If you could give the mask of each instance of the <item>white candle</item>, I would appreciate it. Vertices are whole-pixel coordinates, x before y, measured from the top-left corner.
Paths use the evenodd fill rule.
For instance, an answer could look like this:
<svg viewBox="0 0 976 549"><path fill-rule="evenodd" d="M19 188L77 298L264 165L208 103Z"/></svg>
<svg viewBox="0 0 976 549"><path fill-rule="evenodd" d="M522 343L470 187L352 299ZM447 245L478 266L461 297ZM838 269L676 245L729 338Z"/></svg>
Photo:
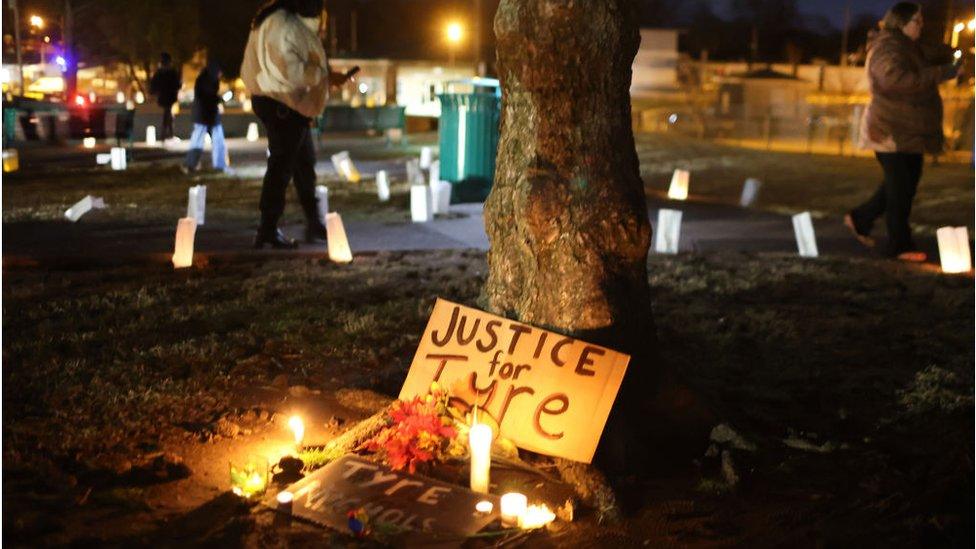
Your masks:
<svg viewBox="0 0 976 549"><path fill-rule="evenodd" d="M469 432L470 462L470 486L472 491L480 493L488 493L491 456L492 431L489 425L477 423L472 425Z"/></svg>
<svg viewBox="0 0 976 549"><path fill-rule="evenodd" d="M500 500L501 506L500 512L503 523L510 524L518 524L520 518L525 512L527 505L527 499L525 495L515 492L511 492L503 495Z"/></svg>
<svg viewBox="0 0 976 549"><path fill-rule="evenodd" d="M290 418L288 424L293 434L296 446L301 447L305 432L305 427L302 418L296 415Z"/></svg>

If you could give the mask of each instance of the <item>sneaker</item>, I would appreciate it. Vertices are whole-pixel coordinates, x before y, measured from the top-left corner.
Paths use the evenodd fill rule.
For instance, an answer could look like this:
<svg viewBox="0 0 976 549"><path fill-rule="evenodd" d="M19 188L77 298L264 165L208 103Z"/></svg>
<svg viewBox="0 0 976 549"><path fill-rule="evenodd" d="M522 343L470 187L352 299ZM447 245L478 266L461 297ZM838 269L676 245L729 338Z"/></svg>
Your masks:
<svg viewBox="0 0 976 549"><path fill-rule="evenodd" d="M900 261L912 263L921 263L926 261L927 256L924 252L918 251L907 251L898 254L896 258Z"/></svg>

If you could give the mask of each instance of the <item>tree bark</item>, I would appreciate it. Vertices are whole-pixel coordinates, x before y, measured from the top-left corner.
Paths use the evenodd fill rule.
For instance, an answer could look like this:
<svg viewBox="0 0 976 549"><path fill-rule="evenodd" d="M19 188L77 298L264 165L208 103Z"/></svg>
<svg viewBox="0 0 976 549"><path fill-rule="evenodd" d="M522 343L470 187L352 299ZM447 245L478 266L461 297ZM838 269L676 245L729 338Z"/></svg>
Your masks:
<svg viewBox="0 0 976 549"><path fill-rule="evenodd" d="M627 452L637 419L655 383L654 336L647 272L647 256L651 232L631 126L630 94L631 66L640 42L634 1L628 0L502 0L496 14L497 64L503 90L501 129L494 186L485 206L485 223L491 246L488 253L489 271L482 295L482 305L495 313L604 345L633 356L600 448L618 454Z"/></svg>

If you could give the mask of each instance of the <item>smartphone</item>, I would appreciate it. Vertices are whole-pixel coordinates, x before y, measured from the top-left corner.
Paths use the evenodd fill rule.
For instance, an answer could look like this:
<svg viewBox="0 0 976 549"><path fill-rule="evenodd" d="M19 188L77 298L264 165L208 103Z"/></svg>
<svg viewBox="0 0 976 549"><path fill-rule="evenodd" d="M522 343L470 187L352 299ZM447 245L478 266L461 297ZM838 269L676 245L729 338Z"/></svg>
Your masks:
<svg viewBox="0 0 976 549"><path fill-rule="evenodd" d="M344 74L344 77L346 81L348 81L360 71L360 67L358 66L354 66Z"/></svg>

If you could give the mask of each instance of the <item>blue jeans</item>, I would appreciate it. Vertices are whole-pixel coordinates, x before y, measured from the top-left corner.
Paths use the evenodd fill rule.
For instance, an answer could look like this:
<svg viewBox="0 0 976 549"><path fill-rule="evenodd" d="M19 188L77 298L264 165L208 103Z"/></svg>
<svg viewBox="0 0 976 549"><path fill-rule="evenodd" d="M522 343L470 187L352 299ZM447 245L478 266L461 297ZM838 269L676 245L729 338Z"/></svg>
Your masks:
<svg viewBox="0 0 976 549"><path fill-rule="evenodd" d="M219 170L225 170L227 167L227 153L223 129L221 124L217 124L208 128L205 124L195 124L193 132L190 140L190 147L186 159L186 167L191 170L196 170L203 153L205 135L209 133L212 139L212 167Z"/></svg>

